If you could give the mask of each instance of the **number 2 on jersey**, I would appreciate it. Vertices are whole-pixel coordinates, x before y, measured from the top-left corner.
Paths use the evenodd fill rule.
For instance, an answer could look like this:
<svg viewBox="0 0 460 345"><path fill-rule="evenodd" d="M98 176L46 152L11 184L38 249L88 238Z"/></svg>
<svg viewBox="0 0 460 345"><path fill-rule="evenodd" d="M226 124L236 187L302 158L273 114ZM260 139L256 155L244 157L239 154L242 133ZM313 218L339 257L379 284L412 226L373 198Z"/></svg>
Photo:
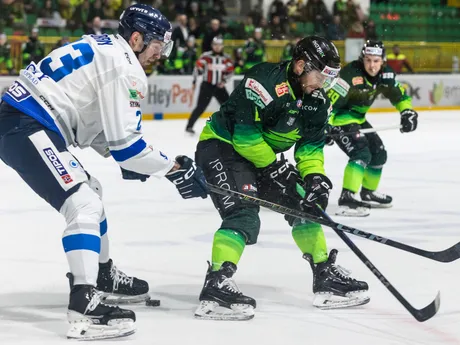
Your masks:
<svg viewBox="0 0 460 345"><path fill-rule="evenodd" d="M58 82L66 76L70 74L75 70L92 62L94 58L94 53L91 47L88 43L81 42L64 46L58 49L52 54L53 58L49 56L42 61L40 65L40 68L42 72L50 77L56 82ZM55 57L58 53L63 54L59 57Z"/></svg>

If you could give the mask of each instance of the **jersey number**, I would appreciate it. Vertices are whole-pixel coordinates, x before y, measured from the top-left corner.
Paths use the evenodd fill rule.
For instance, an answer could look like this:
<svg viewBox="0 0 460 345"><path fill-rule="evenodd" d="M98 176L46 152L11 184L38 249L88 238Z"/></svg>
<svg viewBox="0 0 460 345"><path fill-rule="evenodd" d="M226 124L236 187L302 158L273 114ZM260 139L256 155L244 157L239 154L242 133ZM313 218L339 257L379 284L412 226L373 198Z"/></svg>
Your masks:
<svg viewBox="0 0 460 345"><path fill-rule="evenodd" d="M70 74L75 70L92 62L94 58L94 53L90 45L83 42L73 44L64 46L58 49L55 54L61 53L61 57L48 57L43 60L40 66L41 71L46 75L53 79L55 82L59 82L61 79Z"/></svg>
<svg viewBox="0 0 460 345"><path fill-rule="evenodd" d="M335 102L339 99L340 95L333 89L330 89L327 94L327 95L329 98L331 102L331 104L335 104Z"/></svg>
<svg viewBox="0 0 460 345"><path fill-rule="evenodd" d="M136 110L136 117L140 117L139 118L138 124L136 130L138 131L140 130L142 125L141 126L142 118L142 113L139 109L137 112Z"/></svg>

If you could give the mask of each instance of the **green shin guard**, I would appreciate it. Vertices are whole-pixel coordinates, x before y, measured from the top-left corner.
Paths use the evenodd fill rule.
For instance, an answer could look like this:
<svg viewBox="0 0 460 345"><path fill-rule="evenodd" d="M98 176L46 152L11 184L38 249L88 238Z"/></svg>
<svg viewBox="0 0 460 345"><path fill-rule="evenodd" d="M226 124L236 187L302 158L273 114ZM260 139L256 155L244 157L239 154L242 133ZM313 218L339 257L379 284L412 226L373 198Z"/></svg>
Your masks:
<svg viewBox="0 0 460 345"><path fill-rule="evenodd" d="M219 229L214 236L212 252L212 271L219 270L222 264L226 261L232 262L237 265L244 250L246 244L246 240L244 236L240 233L236 231L227 229Z"/></svg>
<svg viewBox="0 0 460 345"><path fill-rule="evenodd" d="M362 186L367 189L373 191L377 190L380 180L382 172L382 168L368 167L365 169L363 181Z"/></svg>
<svg viewBox="0 0 460 345"><path fill-rule="evenodd" d="M363 181L365 169L362 165L358 164L352 161L347 164L345 169L343 183L343 188L349 190L355 194L360 188Z"/></svg>
<svg viewBox="0 0 460 345"><path fill-rule="evenodd" d="M328 257L327 253L327 249L326 242L323 230L320 224L308 222L306 223L299 223L295 225L292 230L292 235L297 245L303 254L308 254L312 255L315 264L320 263L326 261Z"/></svg>

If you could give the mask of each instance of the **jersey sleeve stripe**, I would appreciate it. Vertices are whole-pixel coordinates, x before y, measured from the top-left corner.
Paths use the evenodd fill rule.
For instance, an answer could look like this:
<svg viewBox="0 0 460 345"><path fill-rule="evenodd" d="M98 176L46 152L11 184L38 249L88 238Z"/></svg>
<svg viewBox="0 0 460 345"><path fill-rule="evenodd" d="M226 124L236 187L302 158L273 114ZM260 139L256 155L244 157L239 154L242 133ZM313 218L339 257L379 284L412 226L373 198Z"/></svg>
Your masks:
<svg viewBox="0 0 460 345"><path fill-rule="evenodd" d="M131 145L121 150L111 150L112 157L118 162L123 162L137 155L143 151L147 146L146 142L145 142L142 138L137 141Z"/></svg>
<svg viewBox="0 0 460 345"><path fill-rule="evenodd" d="M136 136L139 136L139 133L133 133L128 136L122 139L112 141L108 141L108 145L111 147L115 147L122 146L128 143L133 140Z"/></svg>

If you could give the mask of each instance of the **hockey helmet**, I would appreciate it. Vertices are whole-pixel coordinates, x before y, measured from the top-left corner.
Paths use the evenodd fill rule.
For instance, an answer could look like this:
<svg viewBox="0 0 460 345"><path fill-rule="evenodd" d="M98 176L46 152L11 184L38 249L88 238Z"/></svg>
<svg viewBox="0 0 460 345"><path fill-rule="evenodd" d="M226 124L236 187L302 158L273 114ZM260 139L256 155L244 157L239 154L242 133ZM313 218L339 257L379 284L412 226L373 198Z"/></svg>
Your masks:
<svg viewBox="0 0 460 345"><path fill-rule="evenodd" d="M363 61L365 55L368 55L381 56L384 62L386 62L386 54L384 45L382 41L372 40L367 40L365 44L364 44L360 54L359 59L361 61Z"/></svg>
<svg viewBox="0 0 460 345"><path fill-rule="evenodd" d="M166 17L158 10L146 4L136 4L130 6L124 10L120 17L118 31L119 34L128 42L133 32L138 32L142 34L144 42L143 52L152 40L158 40L165 43L161 53L163 57L169 57L173 47L173 41L171 40L172 28L170 23Z"/></svg>
<svg viewBox="0 0 460 345"><path fill-rule="evenodd" d="M323 37L312 35L304 38L297 42L293 52L293 60L295 61L302 60L306 62L304 69L304 74L314 70L319 71L322 75L326 77L325 85L323 87L328 88L332 87L337 80L341 68L340 65L340 57L337 49L333 43L327 39Z"/></svg>

